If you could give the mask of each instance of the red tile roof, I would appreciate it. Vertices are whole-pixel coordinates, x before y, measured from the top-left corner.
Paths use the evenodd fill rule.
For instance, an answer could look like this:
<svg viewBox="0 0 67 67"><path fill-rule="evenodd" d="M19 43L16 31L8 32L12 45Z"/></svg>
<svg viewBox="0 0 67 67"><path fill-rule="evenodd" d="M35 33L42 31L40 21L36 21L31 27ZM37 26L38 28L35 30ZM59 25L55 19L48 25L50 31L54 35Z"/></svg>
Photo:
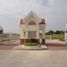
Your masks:
<svg viewBox="0 0 67 67"><path fill-rule="evenodd" d="M45 21L45 19L41 19L41 22L38 24L46 24Z"/></svg>
<svg viewBox="0 0 67 67"><path fill-rule="evenodd" d="M21 18L20 23L21 24L25 24Z"/></svg>

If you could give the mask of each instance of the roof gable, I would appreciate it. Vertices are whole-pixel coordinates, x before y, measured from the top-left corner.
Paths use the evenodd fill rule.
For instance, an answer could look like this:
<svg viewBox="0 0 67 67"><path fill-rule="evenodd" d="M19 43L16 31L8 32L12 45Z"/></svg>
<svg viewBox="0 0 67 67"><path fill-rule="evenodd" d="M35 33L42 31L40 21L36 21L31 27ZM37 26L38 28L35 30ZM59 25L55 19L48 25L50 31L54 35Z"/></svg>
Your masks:
<svg viewBox="0 0 67 67"><path fill-rule="evenodd" d="M40 20L40 17L36 15L32 10L24 19L24 20L28 20L30 18L35 18L36 20Z"/></svg>

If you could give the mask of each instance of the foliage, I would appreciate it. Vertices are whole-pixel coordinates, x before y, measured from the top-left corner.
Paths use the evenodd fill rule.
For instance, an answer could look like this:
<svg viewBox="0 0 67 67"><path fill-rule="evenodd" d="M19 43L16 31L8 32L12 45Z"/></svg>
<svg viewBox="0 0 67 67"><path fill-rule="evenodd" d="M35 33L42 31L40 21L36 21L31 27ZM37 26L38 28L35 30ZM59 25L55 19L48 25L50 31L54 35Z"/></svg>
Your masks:
<svg viewBox="0 0 67 67"><path fill-rule="evenodd" d="M52 31L51 29L50 31L45 34L49 34L53 35L54 33L53 29Z"/></svg>
<svg viewBox="0 0 67 67"><path fill-rule="evenodd" d="M3 34L3 30L4 29L0 30L0 34Z"/></svg>
<svg viewBox="0 0 67 67"><path fill-rule="evenodd" d="M64 31L60 31L59 30L55 31L55 34L64 34Z"/></svg>
<svg viewBox="0 0 67 67"><path fill-rule="evenodd" d="M37 46L38 44L37 40L35 39L29 39L27 40L25 45L28 46Z"/></svg>
<svg viewBox="0 0 67 67"><path fill-rule="evenodd" d="M29 39L25 41L28 43L38 43L36 39Z"/></svg>
<svg viewBox="0 0 67 67"><path fill-rule="evenodd" d="M39 44L35 43L26 43L25 46L37 46Z"/></svg>
<svg viewBox="0 0 67 67"><path fill-rule="evenodd" d="M55 32L52 30L49 31L45 34L49 34L47 35L52 34L50 35L57 34L64 34L64 31L60 30L56 30Z"/></svg>

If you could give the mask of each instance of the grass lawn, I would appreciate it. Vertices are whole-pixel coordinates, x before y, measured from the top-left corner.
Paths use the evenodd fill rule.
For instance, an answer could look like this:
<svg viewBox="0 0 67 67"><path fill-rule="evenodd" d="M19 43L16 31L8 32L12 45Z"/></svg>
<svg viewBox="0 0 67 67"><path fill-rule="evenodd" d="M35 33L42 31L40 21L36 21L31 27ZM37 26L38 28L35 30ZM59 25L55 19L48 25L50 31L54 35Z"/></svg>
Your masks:
<svg viewBox="0 0 67 67"><path fill-rule="evenodd" d="M64 34L53 34L52 36L51 34L51 39L57 39L63 41L64 41ZM47 39L50 39L50 35L45 35L46 40Z"/></svg>
<svg viewBox="0 0 67 67"><path fill-rule="evenodd" d="M31 43L26 43L25 46L37 46L39 44L37 43L33 43L35 42Z"/></svg>

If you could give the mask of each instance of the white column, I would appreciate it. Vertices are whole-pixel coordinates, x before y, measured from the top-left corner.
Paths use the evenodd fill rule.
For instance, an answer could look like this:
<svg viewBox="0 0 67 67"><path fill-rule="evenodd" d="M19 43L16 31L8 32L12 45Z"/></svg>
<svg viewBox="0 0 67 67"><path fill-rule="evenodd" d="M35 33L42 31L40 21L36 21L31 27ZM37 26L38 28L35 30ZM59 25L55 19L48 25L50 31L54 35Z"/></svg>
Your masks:
<svg viewBox="0 0 67 67"><path fill-rule="evenodd" d="M65 32L65 42L67 45L67 25L66 23Z"/></svg>
<svg viewBox="0 0 67 67"><path fill-rule="evenodd" d="M39 31L36 31L36 39L39 39Z"/></svg>
<svg viewBox="0 0 67 67"><path fill-rule="evenodd" d="M28 30L26 30L26 39L28 39Z"/></svg>
<svg viewBox="0 0 67 67"><path fill-rule="evenodd" d="M37 26L36 30L37 28L36 33L36 38L39 39L39 26L37 24Z"/></svg>
<svg viewBox="0 0 67 67"><path fill-rule="evenodd" d="M65 42L67 45L67 33L65 33Z"/></svg>
<svg viewBox="0 0 67 67"><path fill-rule="evenodd" d="M21 28L20 34L21 32L20 37L22 40L24 38L23 34L24 36L23 31Z"/></svg>

